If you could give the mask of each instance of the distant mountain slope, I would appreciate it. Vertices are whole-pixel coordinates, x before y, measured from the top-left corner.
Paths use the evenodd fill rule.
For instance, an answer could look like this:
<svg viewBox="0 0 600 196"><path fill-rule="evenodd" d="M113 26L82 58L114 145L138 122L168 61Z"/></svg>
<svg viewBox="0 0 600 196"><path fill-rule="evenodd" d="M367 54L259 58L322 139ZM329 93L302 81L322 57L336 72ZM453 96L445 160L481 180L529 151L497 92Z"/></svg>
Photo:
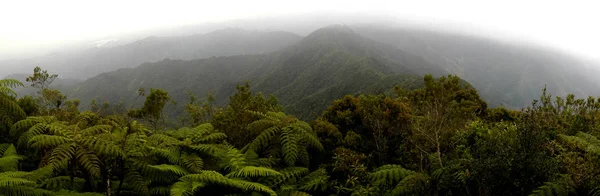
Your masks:
<svg viewBox="0 0 600 196"><path fill-rule="evenodd" d="M574 94L578 96L600 95L599 71L590 69L583 61L559 52L532 46L519 46L488 39L449 33L435 32L424 30L404 28L400 29L375 27L371 26L357 26L353 28L361 35L377 41L394 45L398 48L424 58L430 62L442 66L447 72L458 75L472 84L476 87L485 100L492 106L498 106L502 104L509 107L518 108L529 105L533 99L538 99L542 89L547 84L548 91L556 95Z"/></svg>
<svg viewBox="0 0 600 196"><path fill-rule="evenodd" d="M122 68L130 68L135 67L145 62L155 62L166 58L187 60L217 56L223 56L270 53L296 43L301 37L291 33L278 31L270 32L249 31L232 28L215 31L210 33L187 36L169 37L149 37L129 44L113 47L92 48L76 53L58 54L32 59L0 61L0 67L21 67L20 72L33 70L33 67L38 66L68 78L76 78L85 79L105 72L112 71Z"/></svg>
<svg viewBox="0 0 600 196"><path fill-rule="evenodd" d="M17 94L19 97L28 96L37 96L38 89L31 87L31 83L27 82L26 83L26 78L33 74L12 74L5 77L4 78L16 79L17 80L21 81L24 85L24 87L18 87L14 89ZM79 84L84 81L75 79L68 79L64 78L60 77L62 78L56 78L52 84L50 86L51 88L60 90L61 91L68 94L70 92Z"/></svg>
<svg viewBox="0 0 600 196"><path fill-rule="evenodd" d="M445 71L417 56L411 55L392 46L372 41L357 34L347 26L330 26L316 31L294 45L274 53L259 55L242 55L227 57L220 57L187 61L181 60L165 60L154 63L146 63L136 68L119 70L98 75L86 81L75 90L71 97L81 99L85 103L92 99L113 102L131 102L136 95L135 91L140 87L166 89L175 100L182 103L187 99L186 92L191 91L198 95L212 91L221 103L225 103L227 99L235 90L235 85L247 81L251 82L255 91L276 95L289 112L304 118L310 118L320 114L331 101L347 94L375 92L383 92L397 85L411 89L422 85L421 76L426 73L445 74Z"/></svg>

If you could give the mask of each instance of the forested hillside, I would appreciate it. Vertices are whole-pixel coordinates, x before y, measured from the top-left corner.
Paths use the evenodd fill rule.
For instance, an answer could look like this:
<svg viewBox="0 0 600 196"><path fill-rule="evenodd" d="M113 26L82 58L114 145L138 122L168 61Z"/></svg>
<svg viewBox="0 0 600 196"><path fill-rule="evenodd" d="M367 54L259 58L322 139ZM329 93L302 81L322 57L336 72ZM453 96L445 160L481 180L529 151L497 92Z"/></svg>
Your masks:
<svg viewBox="0 0 600 196"><path fill-rule="evenodd" d="M71 97L79 99L85 104L92 101L129 104L137 97L136 90L141 87L166 89L177 103L185 103L190 92L198 96L212 92L219 104L224 104L229 96L233 93L232 89L237 84L248 82L258 91L277 96L287 111L302 118L315 118L326 108L328 102L347 94L382 92L390 89L395 85L400 85L409 90L423 85L417 77L430 72L438 76L447 72L417 56L411 55L389 45L376 42L362 37L346 26L329 26L316 31L294 45L272 54L219 57L187 61L179 60L165 60L158 62L145 64L133 69L123 69L102 74L88 80L76 88ZM169 107L168 113L176 115L184 108L183 104Z"/></svg>
<svg viewBox="0 0 600 196"><path fill-rule="evenodd" d="M113 47L93 47L83 51L60 53L29 59L0 61L0 72L8 72L2 69L10 68L14 69L19 67L18 71L27 73L36 66L42 66L55 72L66 78L86 79L104 72L114 71L120 68L129 68L136 67L142 63L159 61L167 58L187 60L217 56L224 56L267 53L278 50L295 43L299 40L300 36L291 33L278 31L269 32L251 31L230 28L220 30L205 34L171 37L150 37L127 44Z"/></svg>
<svg viewBox="0 0 600 196"><path fill-rule="evenodd" d="M162 89L140 89L137 93L143 104L136 107L121 107L118 103L94 104L87 110L78 110L79 101L70 99L49 86L55 75L38 68L25 84L11 79L0 80L0 194L5 195L33 196L124 195L180 196L201 195L595 195L600 194L600 150L600 98L579 99L574 96L554 97L541 88L542 96L522 111L502 108L489 108L475 89L455 75L436 77L428 75L419 79L423 87L410 90L398 87L388 89L394 94L357 94L337 97L316 120L303 121L284 111L277 98L253 92L248 85L231 86L232 93L224 107L216 107L212 98L204 100L192 99L185 103L180 125L168 127L163 111L172 99L170 93ZM17 98L13 88L33 84L41 96ZM221 59L228 62L248 56ZM173 61L185 65L188 61Z"/></svg>
<svg viewBox="0 0 600 196"><path fill-rule="evenodd" d="M574 94L578 96L600 95L600 82L598 69L591 69L594 65L582 59L558 51L529 44L518 44L481 37L453 33L437 32L429 30L412 28L386 28L379 26L355 26L356 32L371 39L381 42L391 44L403 50L422 57L432 63L443 67L449 73L456 74L474 85L490 105L497 106L502 105L513 108L521 108L527 106L531 100L541 95L539 89L547 87L548 91L563 96L570 94Z"/></svg>
<svg viewBox="0 0 600 196"><path fill-rule="evenodd" d="M420 85L415 76L426 74L443 75L447 73L459 75L481 92L483 98L493 107L502 105L514 109L525 107L535 98L540 96L539 89L546 87L548 91L563 96L569 93L579 96L596 95L600 90L599 80L594 77L599 71L589 69L582 60L554 51L533 46L519 45L464 35L406 28L398 29L373 26L349 26L334 25L317 30L294 44L288 39L289 45L280 50L265 54L190 60L182 61L176 58L148 64L132 69L123 69L99 75L85 82L73 91L65 92L87 104L94 99L100 102L122 102L128 104L137 96L135 92L139 87L168 89L176 102L185 102L190 92L198 96L212 92L216 97L217 103L222 105L231 94L233 85L249 82L259 91L277 96L287 111L304 119L316 117L326 106L327 102L346 94L381 92L391 88L394 83L401 84L410 90ZM176 117L184 105L171 105L166 111ZM216 43L227 42L250 45L239 39L212 41ZM168 50L184 60L187 52L182 50ZM228 29L218 33L244 31ZM210 48L197 41L198 47ZM136 49L142 52L144 47Z"/></svg>

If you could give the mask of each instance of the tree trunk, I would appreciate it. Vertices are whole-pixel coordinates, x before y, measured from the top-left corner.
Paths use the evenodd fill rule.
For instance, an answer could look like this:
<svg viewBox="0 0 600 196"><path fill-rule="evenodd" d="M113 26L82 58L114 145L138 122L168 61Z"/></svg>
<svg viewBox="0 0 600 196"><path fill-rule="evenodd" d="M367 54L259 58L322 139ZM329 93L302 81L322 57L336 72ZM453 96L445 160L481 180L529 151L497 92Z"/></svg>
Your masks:
<svg viewBox="0 0 600 196"><path fill-rule="evenodd" d="M110 170L107 175L107 188L106 186L107 190L107 196L111 196L111 181Z"/></svg>
<svg viewBox="0 0 600 196"><path fill-rule="evenodd" d="M441 157L441 154L440 145L438 141L437 146L437 150L436 154L437 152L437 156L439 163L440 167L443 168L443 165Z"/></svg>

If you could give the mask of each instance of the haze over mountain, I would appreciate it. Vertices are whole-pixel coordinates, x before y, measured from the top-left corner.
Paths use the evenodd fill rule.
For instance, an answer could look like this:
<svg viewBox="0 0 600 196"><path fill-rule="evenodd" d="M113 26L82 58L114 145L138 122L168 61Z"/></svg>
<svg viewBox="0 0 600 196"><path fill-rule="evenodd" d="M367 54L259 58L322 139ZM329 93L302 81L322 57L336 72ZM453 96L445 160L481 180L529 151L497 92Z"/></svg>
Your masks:
<svg viewBox="0 0 600 196"><path fill-rule="evenodd" d="M447 73L455 74L466 80L476 87L483 96L494 108L501 104L513 108L519 108L530 104L531 100L541 95L541 90L547 85L548 90L554 94L562 96L570 93L579 96L600 96L600 80L597 64L558 51L529 44L519 44L502 42L488 38L449 33L437 32L429 30L410 28L387 28L373 25L356 27L356 31L364 36L380 42L391 44L401 49L424 58L434 64L442 66Z"/></svg>
<svg viewBox="0 0 600 196"><path fill-rule="evenodd" d="M49 55L37 58L0 61L0 73L29 73L36 66L41 66L66 78L73 78L84 79L104 72L111 71L121 68L128 68L137 66L145 62L153 62L167 58L187 60L215 56L224 56L246 54L256 54L272 52L294 43L301 38L297 35L282 31L263 32L229 28L220 30L205 34L171 37L148 37L128 44L110 47L92 47L87 49Z"/></svg>
<svg viewBox="0 0 600 196"><path fill-rule="evenodd" d="M296 44L279 51L262 55L243 55L227 57L216 57L189 61L177 60L165 60L155 63L147 63L133 69L124 69L99 75L86 81L73 92L72 98L80 98L84 103L95 98L101 102L130 102L136 96L134 92L138 87L167 89L173 98L179 102L185 102L189 90L199 96L212 91L221 104L235 91L234 85L249 81L256 91L277 96L285 107L293 113L303 117L312 117L320 113L330 101L345 95L363 92L383 92L391 89L396 85L401 85L409 89L418 87L421 75L428 73L439 75L445 74L441 67L428 63L425 59L407 53L388 45L372 41L359 35L347 26L336 25L317 30Z"/></svg>
<svg viewBox="0 0 600 196"><path fill-rule="evenodd" d="M539 97L542 88L547 85L549 92L559 95L571 93L581 96L598 95L600 80L595 76L600 72L595 62L529 42L485 36L451 27L383 17L363 17L345 27L335 26L319 29L337 22L348 23L354 17L338 15L321 15L316 18L295 16L240 20L221 23L212 23L153 30L156 35L136 40L140 35L131 35L126 39L107 38L95 42L92 48L70 50L36 58L0 61L0 75L12 73L29 73L34 66L40 66L65 78L90 79L74 90L72 98L81 98L84 104L93 98L113 102L130 100L138 87L166 89L170 92L177 91L177 101L183 101L188 90L200 95L211 91L219 95L219 103L224 103L236 85L248 80L259 92L276 94L287 109L293 112L308 108L308 110L296 113L304 117L320 112L328 101L344 95L367 91L379 92L391 89L393 81L403 81L407 78L414 82L416 78L429 73L439 76L445 74L456 74L477 88L491 107L502 105L511 108L519 108L529 105L532 99ZM376 88L372 89L350 79L348 75L373 86L383 77L389 78ZM156 78L151 82L146 79L169 73L183 76L176 78ZM175 86L177 80L187 82L183 85ZM294 17L298 20L292 23L289 19ZM328 31L331 27L337 31ZM388 76L396 74L403 76Z"/></svg>

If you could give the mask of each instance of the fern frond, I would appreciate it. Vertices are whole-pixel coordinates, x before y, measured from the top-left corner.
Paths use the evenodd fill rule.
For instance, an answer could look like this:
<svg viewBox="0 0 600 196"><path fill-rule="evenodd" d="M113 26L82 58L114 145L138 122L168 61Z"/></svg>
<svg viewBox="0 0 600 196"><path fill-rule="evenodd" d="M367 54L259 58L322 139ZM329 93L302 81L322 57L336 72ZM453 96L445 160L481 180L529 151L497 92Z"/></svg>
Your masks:
<svg viewBox="0 0 600 196"><path fill-rule="evenodd" d="M109 157L124 157L126 153L122 151L121 147L118 146L114 143L91 137L92 138L87 138L82 140L79 142L81 145L93 150L93 151L99 155L101 155Z"/></svg>
<svg viewBox="0 0 600 196"><path fill-rule="evenodd" d="M179 140L170 136L162 134L155 134L157 133L153 134L147 139L150 141L156 142L156 143L164 145L177 145L181 143Z"/></svg>
<svg viewBox="0 0 600 196"><path fill-rule="evenodd" d="M188 173L185 169L178 166L172 165L163 164L161 165L150 165L149 167L153 169L159 170L159 171L171 173L175 174L179 176L183 176L188 174Z"/></svg>
<svg viewBox="0 0 600 196"><path fill-rule="evenodd" d="M85 182L85 179L79 178L75 178L71 179L71 177L67 176L58 176L56 177L50 178L45 180L42 185L45 189L50 190L58 191L62 189L67 190L71 190L78 191L82 190Z"/></svg>
<svg viewBox="0 0 600 196"><path fill-rule="evenodd" d="M547 182L543 185L539 187L530 194L530 196L543 196L564 195L569 195L569 194L574 192L574 183L572 179L567 175L563 175L563 176L553 181Z"/></svg>
<svg viewBox="0 0 600 196"><path fill-rule="evenodd" d="M63 136L51 135L38 135L31 137L28 142L28 146L32 148L38 149L42 149L55 147L66 143L72 142L73 141L69 138Z"/></svg>
<svg viewBox="0 0 600 196"><path fill-rule="evenodd" d="M416 172L412 174L408 176L407 176L399 182L393 190L391 190L389 195L418 195L429 188L429 180L430 182L429 176L419 173Z"/></svg>
<svg viewBox="0 0 600 196"><path fill-rule="evenodd" d="M25 86L19 80L7 78L5 79L0 80L0 86L5 87L12 88L21 87Z"/></svg>
<svg viewBox="0 0 600 196"><path fill-rule="evenodd" d="M0 187L0 191L3 195L12 196L49 196L53 194L49 191L33 187L25 186L14 186L12 187Z"/></svg>
<svg viewBox="0 0 600 196"><path fill-rule="evenodd" d="M148 193L150 193L150 195L170 195L171 188L170 187L160 186L158 187L153 187L148 190Z"/></svg>
<svg viewBox="0 0 600 196"><path fill-rule="evenodd" d="M32 187L36 185L36 183L32 181L26 179L20 178L11 178L3 177L5 178L0 178L0 187L4 187L23 186L32 186Z"/></svg>
<svg viewBox="0 0 600 196"><path fill-rule="evenodd" d="M46 132L46 124L35 124L37 125L32 126L29 130L24 133L20 135L18 142L18 146L23 147L28 147L29 142L31 138L35 136L40 135Z"/></svg>
<svg viewBox="0 0 600 196"><path fill-rule="evenodd" d="M200 172L202 169L204 165L203 159L194 154L184 154L182 157L181 161L180 161L182 166L183 166L187 169L192 172Z"/></svg>
<svg viewBox="0 0 600 196"><path fill-rule="evenodd" d="M169 162L173 163L177 163L178 162L180 158L179 153L180 155L180 152L178 148L162 148L150 147L150 153L157 156L164 158L165 158L170 161Z"/></svg>
<svg viewBox="0 0 600 196"><path fill-rule="evenodd" d="M268 146L275 136L281 132L281 129L278 127L272 127L265 130L258 136L249 144L248 144L247 148L256 152L260 152L261 149L267 146Z"/></svg>
<svg viewBox="0 0 600 196"><path fill-rule="evenodd" d="M221 141L227 139L227 135L224 133L213 133L205 136L192 139L195 143L208 143L212 142Z"/></svg>
<svg viewBox="0 0 600 196"><path fill-rule="evenodd" d="M396 183L400 181L404 178L414 173L413 171L405 169L399 165L384 165L384 166L377 168L374 172L370 174L370 177L372 181L382 181L388 183Z"/></svg>
<svg viewBox="0 0 600 196"><path fill-rule="evenodd" d="M229 147L226 153L221 158L224 162L222 167L226 170L233 171L239 170L240 169L248 165L248 162L246 158L245 154L243 154L238 150L232 147Z"/></svg>
<svg viewBox="0 0 600 196"><path fill-rule="evenodd" d="M97 155L90 151L86 149L80 148L76 148L75 152L75 156L80 165L92 176L99 176L101 175L101 171L100 160L97 156Z"/></svg>
<svg viewBox="0 0 600 196"><path fill-rule="evenodd" d="M75 154L76 147L74 143L65 143L67 144L60 145L56 147L51 151L48 163L50 167L52 167L54 171L58 171L62 169L63 167L64 162L67 162L73 159Z"/></svg>
<svg viewBox="0 0 600 196"><path fill-rule="evenodd" d="M6 112L12 121L15 122L26 118L26 114L25 113L19 105L11 98L7 96L6 96L0 92L0 111Z"/></svg>
<svg viewBox="0 0 600 196"><path fill-rule="evenodd" d="M139 194L144 195L149 192L148 186L149 182L142 175L142 174L136 171L128 171L125 176L124 182L126 183L125 187Z"/></svg>
<svg viewBox="0 0 600 196"><path fill-rule="evenodd" d="M315 191L320 190L322 191L326 189L328 185L329 179L330 178L325 169L321 168L319 169L314 171L309 174L300 180L299 184L299 188L300 190L309 191Z"/></svg>
<svg viewBox="0 0 600 196"><path fill-rule="evenodd" d="M198 152L209 156L216 157L220 156L221 155L225 152L225 149L215 144L196 144L198 145L193 145L188 147Z"/></svg>
<svg viewBox="0 0 600 196"><path fill-rule="evenodd" d="M278 185L286 182L291 180L295 181L300 179L300 177L305 175L309 173L309 169L304 167L287 167L289 168L285 168L279 172L283 175L276 176L278 177L273 178L271 185Z"/></svg>
<svg viewBox="0 0 600 196"><path fill-rule="evenodd" d="M272 196L276 196L277 195L275 191L274 191L270 188L269 187L259 183L246 181L238 179L232 179L230 180L234 186L246 191L253 191L262 193L266 193Z"/></svg>
<svg viewBox="0 0 600 196"><path fill-rule="evenodd" d="M11 126L10 135L13 137L18 137L23 133L25 132L35 125L39 123L42 123L47 122L47 118L46 120L44 117L28 117L25 119L21 120Z"/></svg>
<svg viewBox="0 0 600 196"><path fill-rule="evenodd" d="M19 161L23 159L23 157L18 155L7 155L9 156L4 156L1 158L0 159L0 171L5 172L10 171L14 171L18 170L18 165Z"/></svg>
<svg viewBox="0 0 600 196"><path fill-rule="evenodd" d="M283 129L281 136L282 151L285 163L289 166L294 166L296 161L298 157L298 139L292 129L286 127L286 128Z"/></svg>
<svg viewBox="0 0 600 196"><path fill-rule="evenodd" d="M278 176L282 175L282 174L272 169L261 167L249 166L245 166L240 169L226 175L226 177L239 178L252 178L263 177Z"/></svg>
<svg viewBox="0 0 600 196"><path fill-rule="evenodd" d="M80 131L80 134L88 136L91 136L99 134L108 132L113 127L110 125L95 125L97 126L93 126Z"/></svg>

